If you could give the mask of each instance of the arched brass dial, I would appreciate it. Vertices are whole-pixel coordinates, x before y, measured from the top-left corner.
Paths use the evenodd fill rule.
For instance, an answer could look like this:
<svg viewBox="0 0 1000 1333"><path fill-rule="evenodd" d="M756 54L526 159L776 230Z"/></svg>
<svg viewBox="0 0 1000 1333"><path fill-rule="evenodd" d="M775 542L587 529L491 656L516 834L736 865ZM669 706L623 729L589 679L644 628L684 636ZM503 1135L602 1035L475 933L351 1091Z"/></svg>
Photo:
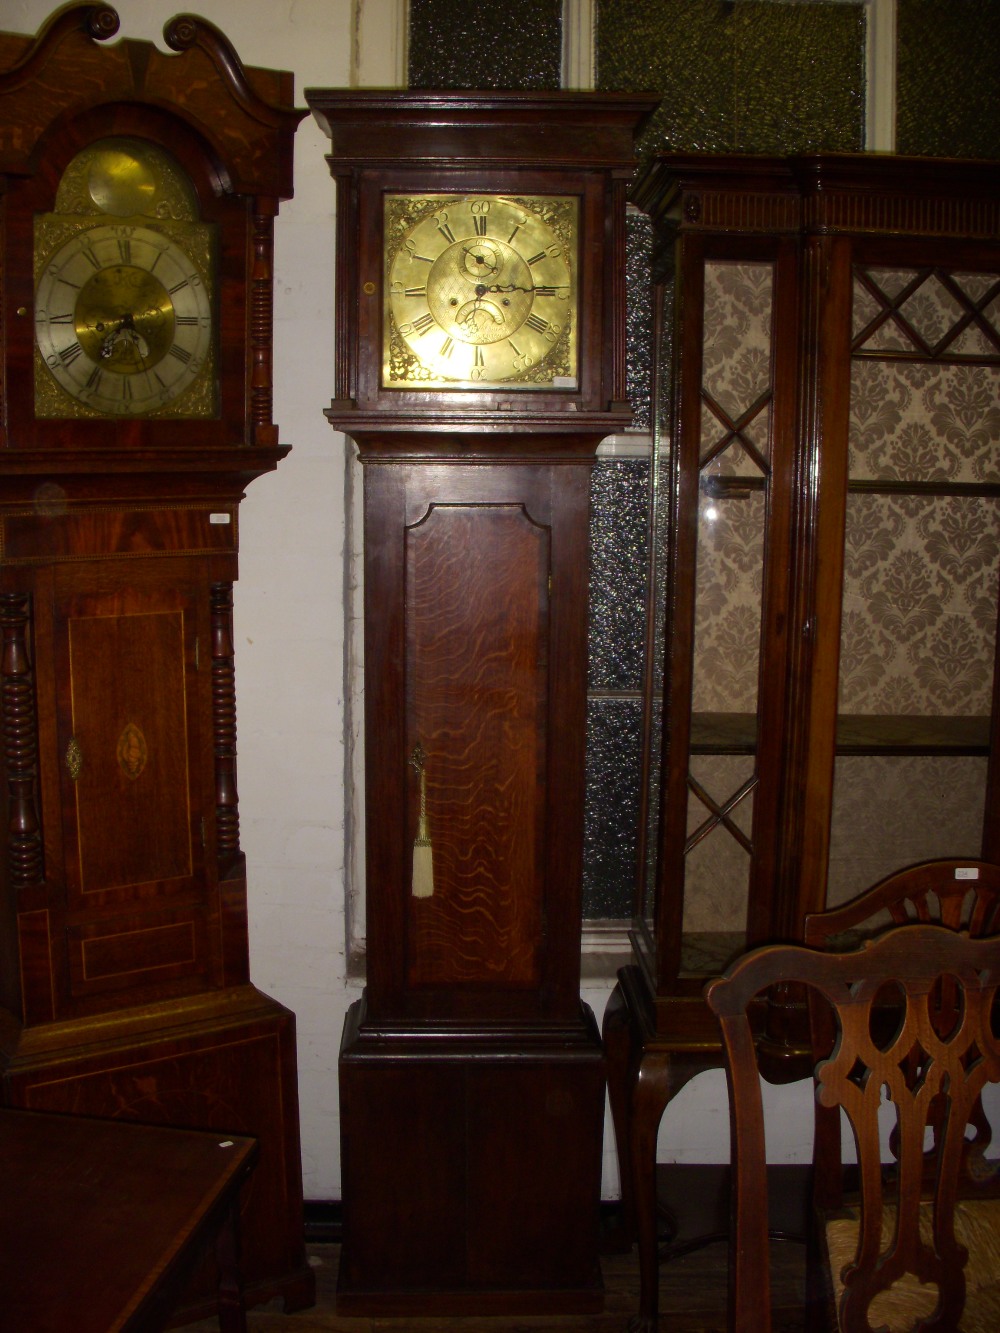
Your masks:
<svg viewBox="0 0 1000 1333"><path fill-rule="evenodd" d="M212 341L212 307L205 279L192 257L164 231L132 223L108 222L74 231L45 261L36 287L35 320L37 346L49 374L71 399L96 412L116 416L140 416L170 408L188 391L209 364Z"/></svg>
<svg viewBox="0 0 1000 1333"><path fill-rule="evenodd" d="M385 200L383 386L391 388L524 389L575 389L578 384L577 351L577 271L578 201L573 197L526 198L495 195L390 195Z"/></svg>

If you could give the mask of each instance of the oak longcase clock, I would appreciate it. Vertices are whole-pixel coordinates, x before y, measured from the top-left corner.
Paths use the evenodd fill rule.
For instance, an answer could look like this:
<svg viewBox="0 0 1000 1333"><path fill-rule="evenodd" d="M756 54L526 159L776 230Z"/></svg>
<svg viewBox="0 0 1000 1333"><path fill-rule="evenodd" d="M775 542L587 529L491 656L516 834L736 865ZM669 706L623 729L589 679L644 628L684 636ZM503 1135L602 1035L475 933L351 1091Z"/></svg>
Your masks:
<svg viewBox="0 0 1000 1333"><path fill-rule="evenodd" d="M6 1105L251 1134L260 1140L262 1161L244 1200L244 1270L251 1303L281 1294L290 1308L311 1303L314 1282L303 1253L294 1016L249 983L245 867L239 839L232 599L237 570L239 504L245 487L284 456L271 415L272 219L291 190L291 150L297 122L290 74L243 67L227 39L212 25L190 16L174 19L163 32L168 51L117 36L118 15L105 5L72 5L58 10L35 37L0 33L0 254L3 336L0 364L0 665L2 864L0 868L0 1095ZM211 1275L206 1273L187 1294L191 1312L210 1307Z"/></svg>
<svg viewBox="0 0 1000 1333"><path fill-rule="evenodd" d="M329 421L356 441L365 477L365 618L367 986L346 1020L340 1067L345 1236L338 1297L344 1311L443 1313L595 1309L601 1302L597 1241L603 1130L604 1064L597 1028L579 993L583 819L589 480L597 444L631 419L624 397L624 191L633 164L633 135L653 104L630 96L558 93L389 93L313 90L305 95L332 144L328 160L337 184L337 353Z"/></svg>

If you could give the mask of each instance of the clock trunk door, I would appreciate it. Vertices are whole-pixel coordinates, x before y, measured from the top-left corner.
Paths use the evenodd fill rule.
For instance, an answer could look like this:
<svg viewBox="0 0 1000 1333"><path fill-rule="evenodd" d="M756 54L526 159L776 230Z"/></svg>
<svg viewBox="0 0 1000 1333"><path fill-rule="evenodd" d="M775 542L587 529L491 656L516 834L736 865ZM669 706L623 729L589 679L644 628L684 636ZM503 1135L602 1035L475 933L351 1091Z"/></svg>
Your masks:
<svg viewBox="0 0 1000 1333"><path fill-rule="evenodd" d="M500 463L366 462L366 599L384 612L366 620L368 1011L374 1021L424 1022L441 1016L475 1022L569 1020L579 1012L579 877L583 831L582 747L585 730L585 629L569 612L585 594L589 464L549 466L513 460Z"/></svg>
<svg viewBox="0 0 1000 1333"><path fill-rule="evenodd" d="M431 504L424 516L406 530L406 639L407 697L414 793L414 880L408 902L408 981L411 986L537 987L542 909L548 626L549 534L518 504Z"/></svg>
<svg viewBox="0 0 1000 1333"><path fill-rule="evenodd" d="M197 660L204 651L194 589L159 580L84 588L75 570L62 571L56 596L57 706L65 859L69 1001L73 1009L119 990L168 993L204 986L211 974L211 947L205 887L204 798L197 776L201 770Z"/></svg>

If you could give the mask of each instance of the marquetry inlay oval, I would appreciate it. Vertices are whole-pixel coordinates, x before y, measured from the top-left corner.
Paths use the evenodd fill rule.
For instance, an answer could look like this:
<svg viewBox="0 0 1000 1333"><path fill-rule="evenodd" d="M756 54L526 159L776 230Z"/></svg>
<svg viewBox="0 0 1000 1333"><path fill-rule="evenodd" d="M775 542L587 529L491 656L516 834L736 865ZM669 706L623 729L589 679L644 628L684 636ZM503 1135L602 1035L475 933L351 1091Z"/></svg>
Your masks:
<svg viewBox="0 0 1000 1333"><path fill-rule="evenodd" d="M135 723L129 722L120 735L117 747L117 757L120 768L131 781L137 779L145 768L148 756L145 738L140 728Z"/></svg>

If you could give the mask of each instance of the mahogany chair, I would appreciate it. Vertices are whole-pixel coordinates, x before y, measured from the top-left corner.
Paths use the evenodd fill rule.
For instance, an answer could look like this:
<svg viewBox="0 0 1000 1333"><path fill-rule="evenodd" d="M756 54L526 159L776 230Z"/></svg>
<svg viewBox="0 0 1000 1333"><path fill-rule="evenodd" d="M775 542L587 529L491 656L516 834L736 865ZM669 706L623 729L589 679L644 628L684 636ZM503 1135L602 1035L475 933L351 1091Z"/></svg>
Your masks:
<svg viewBox="0 0 1000 1333"><path fill-rule="evenodd" d="M706 1001L720 1022L730 1091L733 1177L729 1286L730 1329L740 1333L768 1333L771 1328L767 1225L767 1181L763 1111L756 1048L748 1010L758 995L780 982L806 987L816 1043L831 1051L815 1066L816 1108L841 1108L850 1123L857 1149L857 1194L849 1200L840 1190L840 1136L818 1136L814 1148L815 1239L810 1248L809 1325L854 1333L888 1326L894 1333L995 1333L1000 1327L1000 1205L989 1170L971 1171L965 1132L985 1084L1000 1081L1000 1041L994 1003L1000 978L1000 937L977 939L943 926L918 923L894 927L846 954L794 945L762 946L744 955L706 989ZM878 1118L884 1091L892 1104L897 1129L895 1157L883 1165ZM933 1153L935 1170L927 1173L927 1153ZM927 1179L933 1184L931 1200L925 1200Z"/></svg>
<svg viewBox="0 0 1000 1333"><path fill-rule="evenodd" d="M1000 864L980 860L938 859L918 863L892 874L838 907L805 916L803 940L806 944L815 947L827 947L849 934L883 929L887 925L919 922L943 925L955 930L965 930L974 937L997 933L1000 928Z"/></svg>
<svg viewBox="0 0 1000 1333"><path fill-rule="evenodd" d="M985 861L947 858L920 862L895 872L836 908L805 916L803 938L805 945L826 949L853 945L893 924L938 924L979 937L1000 932L1000 864ZM992 1128L978 1098L970 1114L971 1134L966 1146L967 1155L983 1159L992 1139ZM835 1110L826 1114L818 1111L816 1131L819 1136L840 1135L840 1117ZM952 1001L945 989L937 996L939 1006L947 1007ZM894 1132L889 1147L895 1148L896 1136ZM975 1170L975 1162L970 1162L969 1169Z"/></svg>

